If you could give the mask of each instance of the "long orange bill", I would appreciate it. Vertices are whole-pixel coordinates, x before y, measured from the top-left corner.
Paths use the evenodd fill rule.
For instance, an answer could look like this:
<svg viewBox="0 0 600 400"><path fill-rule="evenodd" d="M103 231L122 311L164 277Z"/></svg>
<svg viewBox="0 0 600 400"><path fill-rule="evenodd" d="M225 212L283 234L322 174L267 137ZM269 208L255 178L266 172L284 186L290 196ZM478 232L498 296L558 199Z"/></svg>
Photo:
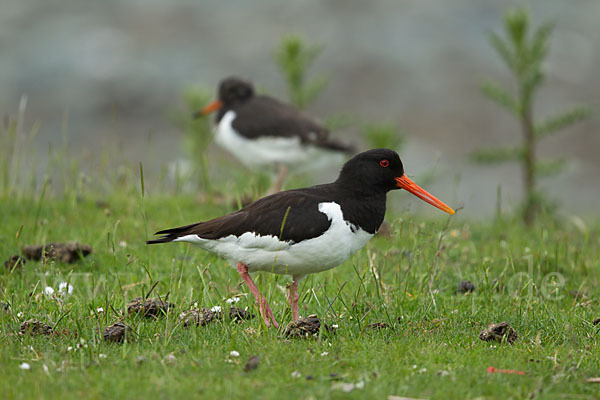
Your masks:
<svg viewBox="0 0 600 400"><path fill-rule="evenodd" d="M406 176L405 174L400 177L396 177L397 186L404 189L428 203L452 215L455 214L455 211L447 205L426 191L420 187Z"/></svg>
<svg viewBox="0 0 600 400"><path fill-rule="evenodd" d="M211 113L220 109L223 105L223 103L219 100L217 100L212 102L206 106L201 110L194 113L194 117L197 118L207 115Z"/></svg>

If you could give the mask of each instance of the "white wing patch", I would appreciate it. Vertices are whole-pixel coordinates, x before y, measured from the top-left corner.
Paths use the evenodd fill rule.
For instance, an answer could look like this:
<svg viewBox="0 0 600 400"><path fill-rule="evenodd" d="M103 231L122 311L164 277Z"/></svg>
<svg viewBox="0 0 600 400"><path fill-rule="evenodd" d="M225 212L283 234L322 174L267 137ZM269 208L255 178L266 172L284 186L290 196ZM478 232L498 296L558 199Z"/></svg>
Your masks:
<svg viewBox="0 0 600 400"><path fill-rule="evenodd" d="M240 236L231 235L215 240L204 239L194 235L187 235L174 240L193 243L226 259L233 266L240 261L248 265L250 272L259 271L265 271L296 276L302 276L315 272L323 271L334 267L342 263L360 249L371 239L373 235L344 220L340 205L334 202L323 202L318 205L319 211L326 215L331 223L330 227L320 236L295 243L280 241L277 237L270 235L262 236L251 232L247 232Z"/></svg>

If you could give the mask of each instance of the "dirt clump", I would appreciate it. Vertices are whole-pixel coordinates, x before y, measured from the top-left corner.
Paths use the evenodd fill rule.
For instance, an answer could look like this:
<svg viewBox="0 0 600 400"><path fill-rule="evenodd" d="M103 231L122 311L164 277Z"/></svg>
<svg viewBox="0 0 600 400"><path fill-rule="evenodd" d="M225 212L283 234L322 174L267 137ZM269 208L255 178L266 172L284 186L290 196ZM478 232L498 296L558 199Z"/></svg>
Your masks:
<svg viewBox="0 0 600 400"><path fill-rule="evenodd" d="M463 280L458 284L457 289L457 293L470 293L475 291L475 285L471 282L468 280Z"/></svg>
<svg viewBox="0 0 600 400"><path fill-rule="evenodd" d="M256 316L255 315L249 311L245 309L236 307L231 307L229 311L229 318L234 321L237 322L241 322L244 320L248 320L252 319Z"/></svg>
<svg viewBox="0 0 600 400"><path fill-rule="evenodd" d="M513 344L517 340L518 336L515 330L506 322L502 322L497 324L492 323L485 329L480 332L479 338L484 341L496 341L502 343L505 339L508 343Z"/></svg>
<svg viewBox="0 0 600 400"><path fill-rule="evenodd" d="M53 328L49 325L35 319L30 319L23 322L20 326L20 333L24 335L24 334L37 335L49 335L53 334Z"/></svg>
<svg viewBox="0 0 600 400"><path fill-rule="evenodd" d="M260 363L260 357L256 355L249 357L245 364L243 368L244 371L247 372L257 369Z"/></svg>
<svg viewBox="0 0 600 400"><path fill-rule="evenodd" d="M328 331L332 331L332 328L325 324L322 324L316 314L312 314L306 318L302 318L297 321L291 323L286 327L285 336L288 337L294 337L303 338L315 336L319 334L322 325Z"/></svg>
<svg viewBox="0 0 600 400"><path fill-rule="evenodd" d="M168 310L174 308L175 304L164 301L159 298L148 298L144 300L143 297L138 297L131 300L127 305L128 315L136 314L151 318L156 318L167 315Z"/></svg>
<svg viewBox="0 0 600 400"><path fill-rule="evenodd" d="M18 268L18 269L22 270L26 261L26 260L18 255L14 255L4 262L4 264L5 268L9 271L13 271L13 270Z"/></svg>
<svg viewBox="0 0 600 400"><path fill-rule="evenodd" d="M130 331L130 327L125 324L121 322L117 322L105 328L103 335L104 340L108 342L118 343L123 342L126 336L129 338L128 333Z"/></svg>
<svg viewBox="0 0 600 400"><path fill-rule="evenodd" d="M27 245L23 247L22 252L27 259L35 260L39 260L43 258L49 258L64 263L73 263L91 254L93 250L91 246L85 244L81 244L75 241L64 243L48 243L44 245Z"/></svg>
<svg viewBox="0 0 600 400"><path fill-rule="evenodd" d="M214 321L216 322L222 318L222 315L220 311L214 311L210 309L206 308L201 308L197 309L193 309L185 311L180 314L180 320L183 324L184 327L189 327L193 325L198 326L205 326L210 323Z"/></svg>
<svg viewBox="0 0 600 400"><path fill-rule="evenodd" d="M387 323L383 322L374 322L376 323L371 323L367 325L368 330L369 329L376 330L386 329L390 327L389 326Z"/></svg>

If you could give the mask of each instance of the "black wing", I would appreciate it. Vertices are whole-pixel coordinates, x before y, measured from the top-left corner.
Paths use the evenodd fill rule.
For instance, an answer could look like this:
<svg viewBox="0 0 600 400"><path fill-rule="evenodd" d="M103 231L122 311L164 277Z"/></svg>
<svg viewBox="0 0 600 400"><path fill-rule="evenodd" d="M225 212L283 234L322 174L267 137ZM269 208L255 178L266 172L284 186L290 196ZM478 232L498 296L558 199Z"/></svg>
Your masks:
<svg viewBox="0 0 600 400"><path fill-rule="evenodd" d="M246 232L252 232L262 236L271 235L277 237L283 241L290 241L296 243L319 236L327 230L331 224L327 216L318 210L318 203L326 201L311 188L281 192L262 198L238 211L212 220L157 232L156 235L164 235L161 239L147 241L148 244L169 242L186 235L196 235L205 239L217 239L231 235L240 236Z"/></svg>
<svg viewBox="0 0 600 400"><path fill-rule="evenodd" d="M267 96L256 96L249 101L240 105L234 109L236 116L233 122L233 128L243 136L253 139L263 136L288 137L299 137L302 144L310 144L332 150L342 151L350 153L354 152L353 147L337 141L329 137L329 131L302 112L288 105Z"/></svg>

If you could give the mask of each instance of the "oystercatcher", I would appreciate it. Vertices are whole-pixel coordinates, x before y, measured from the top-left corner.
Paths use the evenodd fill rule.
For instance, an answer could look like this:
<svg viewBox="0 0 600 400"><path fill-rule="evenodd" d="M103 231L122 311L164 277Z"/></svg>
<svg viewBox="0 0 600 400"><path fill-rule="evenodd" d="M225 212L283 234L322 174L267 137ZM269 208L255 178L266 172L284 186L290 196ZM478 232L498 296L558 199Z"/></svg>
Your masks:
<svg viewBox="0 0 600 400"><path fill-rule="evenodd" d="M248 273L259 271L289 275L293 278L289 293L289 301L294 322L298 320L298 282L308 274L323 271L339 265L365 245L376 233L384 218L387 192L396 189L404 189L445 212L455 214L451 208L418 186L405 175L402 163L397 153L388 149L374 149L359 154L344 164L336 182L299 189L283 191L260 199L237 211L208 221L160 231L156 233L162 238L147 241L148 244L171 242L190 242L227 260L237 271L255 297L261 315L267 325L278 326L267 301L261 294Z"/></svg>
<svg viewBox="0 0 600 400"><path fill-rule="evenodd" d="M336 153L354 153L353 147L330 138L328 130L301 111L272 97L255 94L252 84L235 77L229 77L220 82L218 90L218 99L196 113L196 117L204 116L216 111L215 141L235 156L248 167L260 167L274 165L280 170L271 192L279 191L286 175L289 166L308 165L321 157Z"/></svg>

